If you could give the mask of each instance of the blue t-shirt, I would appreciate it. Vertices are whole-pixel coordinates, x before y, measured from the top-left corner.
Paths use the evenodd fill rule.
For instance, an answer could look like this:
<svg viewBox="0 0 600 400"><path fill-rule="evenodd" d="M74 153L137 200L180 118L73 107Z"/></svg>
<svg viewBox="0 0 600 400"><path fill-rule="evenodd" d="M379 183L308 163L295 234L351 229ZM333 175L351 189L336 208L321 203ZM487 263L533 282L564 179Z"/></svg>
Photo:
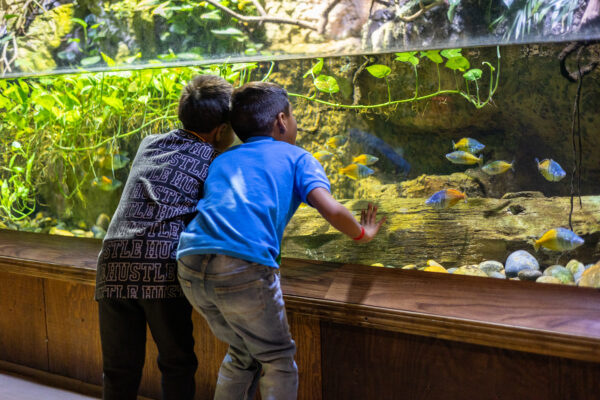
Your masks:
<svg viewBox="0 0 600 400"><path fill-rule="evenodd" d="M250 138L246 143L232 148L216 158L209 168L209 174L204 186L205 192L197 207L198 213L180 236L177 258L192 254L222 254L277 268L277 261L284 230L301 202L306 202L309 191L320 187L330 190L329 182L321 165L310 153L296 146L264 136Z"/></svg>

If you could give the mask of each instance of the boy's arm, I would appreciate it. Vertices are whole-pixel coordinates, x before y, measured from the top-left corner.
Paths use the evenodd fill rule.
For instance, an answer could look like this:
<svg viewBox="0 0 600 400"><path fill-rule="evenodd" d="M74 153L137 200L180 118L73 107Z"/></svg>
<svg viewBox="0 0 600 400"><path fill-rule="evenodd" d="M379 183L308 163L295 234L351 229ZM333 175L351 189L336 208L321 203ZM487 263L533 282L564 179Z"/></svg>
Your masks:
<svg viewBox="0 0 600 400"><path fill-rule="evenodd" d="M377 207L369 204L368 208L361 211L361 222L359 223L349 210L335 200L325 188L320 187L314 189L308 194L307 199L312 206L316 208L323 217L335 228L352 238L359 238L358 241L363 242L367 242L371 241L385 221L385 217L378 222L376 221Z"/></svg>

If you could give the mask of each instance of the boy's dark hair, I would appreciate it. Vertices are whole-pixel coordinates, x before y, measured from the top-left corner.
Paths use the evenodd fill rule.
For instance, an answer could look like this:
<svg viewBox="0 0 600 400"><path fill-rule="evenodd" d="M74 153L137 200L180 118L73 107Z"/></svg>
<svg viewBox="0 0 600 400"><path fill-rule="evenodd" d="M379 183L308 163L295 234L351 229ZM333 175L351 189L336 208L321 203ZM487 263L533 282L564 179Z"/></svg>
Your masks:
<svg viewBox="0 0 600 400"><path fill-rule="evenodd" d="M283 111L288 116L290 111L287 93L284 89L275 84L266 82L249 82L233 91L231 99L231 125L238 138L244 142L249 138L255 136L270 136L273 128L273 124L278 114Z"/></svg>
<svg viewBox="0 0 600 400"><path fill-rule="evenodd" d="M212 75L200 75L194 77L183 89L179 100L178 115L179 119L182 123L184 128L199 133L208 133L221 124L229 122L230 103L231 95L233 88L226 80L218 76Z"/></svg>

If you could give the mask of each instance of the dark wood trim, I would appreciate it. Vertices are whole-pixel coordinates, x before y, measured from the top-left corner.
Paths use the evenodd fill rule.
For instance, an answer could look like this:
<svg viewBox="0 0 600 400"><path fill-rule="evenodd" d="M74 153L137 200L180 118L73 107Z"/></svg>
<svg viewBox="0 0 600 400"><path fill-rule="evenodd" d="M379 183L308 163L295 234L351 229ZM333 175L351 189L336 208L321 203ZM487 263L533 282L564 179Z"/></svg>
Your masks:
<svg viewBox="0 0 600 400"><path fill-rule="evenodd" d="M502 348L587 361L600 361L600 290L557 285L548 285L472 277L377 268L358 265L328 263L308 260L284 259L281 271L284 296L289 311L329 321ZM99 240L73 238L0 230L0 271L93 285L95 278L95 262L101 244Z"/></svg>

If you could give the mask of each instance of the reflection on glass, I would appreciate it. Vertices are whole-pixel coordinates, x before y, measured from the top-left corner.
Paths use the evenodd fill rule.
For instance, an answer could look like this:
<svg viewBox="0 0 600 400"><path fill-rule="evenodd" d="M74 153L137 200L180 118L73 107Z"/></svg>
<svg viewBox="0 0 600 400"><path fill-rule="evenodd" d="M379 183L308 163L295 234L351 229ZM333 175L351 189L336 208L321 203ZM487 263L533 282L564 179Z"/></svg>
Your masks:
<svg viewBox="0 0 600 400"><path fill-rule="evenodd" d="M76 2L56 2L41 0L29 2L9 2L0 12L0 75L14 76L56 72L71 72L83 69L90 71L204 64L224 62L246 62L308 57L356 55L363 54L521 43L532 43L598 39L600 35L599 0L491 0L483 1L461 0L397 0L391 1L369 0L203 0L132 0Z"/></svg>
<svg viewBox="0 0 600 400"><path fill-rule="evenodd" d="M600 90L597 84L598 71L592 68L597 56L597 45L537 44L512 46L412 51L366 56L351 56L217 65L66 74L0 80L0 122L2 153L0 161L0 228L61 235L102 238L116 205L141 138L148 134L165 132L177 126L176 105L182 85L196 74L220 74L236 86L252 80L269 80L287 88L298 124L298 144L320 160L332 184L332 194L352 210L360 210L368 200L376 203L389 220L379 238L367 245L358 245L332 229L312 208L302 205L288 228L283 245L283 256L437 272L600 286L596 267L600 225L600 172L597 161ZM573 125L573 105L579 92L579 125ZM558 55L566 60L562 74Z"/></svg>

